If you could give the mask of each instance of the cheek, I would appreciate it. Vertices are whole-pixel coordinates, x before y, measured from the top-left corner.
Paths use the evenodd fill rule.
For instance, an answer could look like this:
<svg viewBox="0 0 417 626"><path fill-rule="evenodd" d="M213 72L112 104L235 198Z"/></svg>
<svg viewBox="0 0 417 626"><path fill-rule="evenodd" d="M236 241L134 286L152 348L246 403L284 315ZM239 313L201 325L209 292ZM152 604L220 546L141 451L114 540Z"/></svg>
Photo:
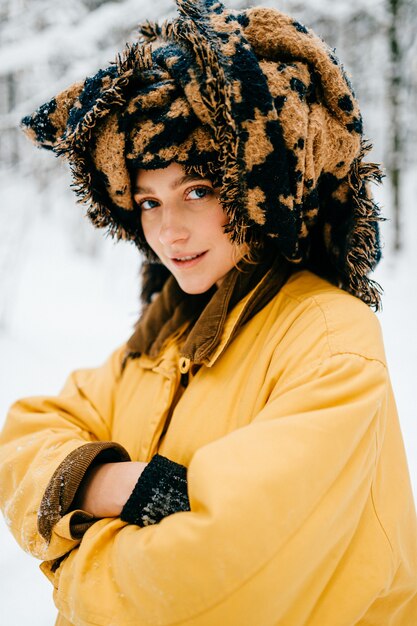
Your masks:
<svg viewBox="0 0 417 626"><path fill-rule="evenodd" d="M213 237L218 241L223 241L226 246L230 241L229 235L225 233L225 228L229 222L229 220L226 214L222 209L221 205L217 205L212 209L206 218L204 226L204 232L205 232Z"/></svg>
<svg viewBox="0 0 417 626"><path fill-rule="evenodd" d="M141 219L141 223L143 235L148 245L153 249L154 249L155 237L155 227L152 227L152 223L147 220Z"/></svg>
<svg viewBox="0 0 417 626"><path fill-rule="evenodd" d="M219 201L218 203L217 201L216 209L213 214L213 221L224 230L224 227L229 223L229 219L222 206Z"/></svg>

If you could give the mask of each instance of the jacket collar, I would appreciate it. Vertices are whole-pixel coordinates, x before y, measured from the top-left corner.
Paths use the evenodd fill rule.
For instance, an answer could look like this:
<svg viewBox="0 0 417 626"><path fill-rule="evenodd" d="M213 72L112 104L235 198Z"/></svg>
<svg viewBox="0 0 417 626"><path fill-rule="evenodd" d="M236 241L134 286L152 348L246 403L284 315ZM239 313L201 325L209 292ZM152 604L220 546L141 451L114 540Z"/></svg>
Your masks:
<svg viewBox="0 0 417 626"><path fill-rule="evenodd" d="M125 360L143 355L156 359L170 338L177 334L180 345L180 355L195 365L212 365L234 338L238 330L273 298L287 280L291 272L289 263L280 257L273 259L269 257L261 263L249 264L230 270L218 289L213 288L203 294L189 295L182 291L172 276L168 279L161 292L145 310L136 324L134 333L128 342Z"/></svg>

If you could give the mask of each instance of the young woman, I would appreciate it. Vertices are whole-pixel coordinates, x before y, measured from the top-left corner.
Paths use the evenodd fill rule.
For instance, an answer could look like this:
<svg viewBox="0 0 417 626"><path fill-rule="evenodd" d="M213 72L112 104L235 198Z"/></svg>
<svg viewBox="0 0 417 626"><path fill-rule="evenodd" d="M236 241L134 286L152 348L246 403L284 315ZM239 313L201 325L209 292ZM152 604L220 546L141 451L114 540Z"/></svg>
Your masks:
<svg viewBox="0 0 417 626"><path fill-rule="evenodd" d="M407 468L378 322L369 307L379 307L379 290L367 276L379 260L378 215L368 184L380 175L376 165L362 162L366 152L359 109L347 78L333 53L309 29L274 9L256 8L234 13L209 0L205 3L178 2L180 17L162 25L146 23L141 27L143 42L130 48L109 68L69 88L22 122L35 142L69 159L79 192L95 225L136 243L145 256L142 291L145 305L132 337L99 369L74 372L58 397L25 399L12 407L0 440L0 501L18 543L43 561L41 568L53 584L59 626L160 626L164 625L331 626L376 625L409 626L417 621L417 566L416 521Z"/></svg>

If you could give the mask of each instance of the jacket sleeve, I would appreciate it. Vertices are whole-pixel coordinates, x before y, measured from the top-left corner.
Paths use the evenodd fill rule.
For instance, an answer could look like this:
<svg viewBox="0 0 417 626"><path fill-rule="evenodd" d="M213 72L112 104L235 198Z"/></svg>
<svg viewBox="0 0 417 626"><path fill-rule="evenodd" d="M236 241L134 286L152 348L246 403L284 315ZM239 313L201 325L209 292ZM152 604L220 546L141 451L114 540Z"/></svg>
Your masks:
<svg viewBox="0 0 417 626"><path fill-rule="evenodd" d="M55 585L55 600L60 611L77 626L108 625L110 617L117 623L145 626L237 624L236 616L245 616L244 625L270 624L296 606L306 587L318 598L332 577L354 536L369 496L384 425L384 404L386 400L387 374L383 364L354 354L335 354L286 381L278 380L271 388L269 401L253 422L198 450L188 467L188 486L191 511L178 513L162 520L159 524L142 528L117 520L100 520L89 529L80 545L69 554L55 573L48 572Z"/></svg>
<svg viewBox="0 0 417 626"><path fill-rule="evenodd" d="M77 545L85 529L91 524L92 516L78 510L65 516L86 469L100 456L106 460L129 460L129 456L122 446L110 441L110 431L112 399L120 372L123 353L122 347L100 368L75 372L69 378L59 396L54 398L36 397L20 400L11 409L0 437L0 502L6 521L19 544L27 551L41 559L52 559L60 557Z"/></svg>

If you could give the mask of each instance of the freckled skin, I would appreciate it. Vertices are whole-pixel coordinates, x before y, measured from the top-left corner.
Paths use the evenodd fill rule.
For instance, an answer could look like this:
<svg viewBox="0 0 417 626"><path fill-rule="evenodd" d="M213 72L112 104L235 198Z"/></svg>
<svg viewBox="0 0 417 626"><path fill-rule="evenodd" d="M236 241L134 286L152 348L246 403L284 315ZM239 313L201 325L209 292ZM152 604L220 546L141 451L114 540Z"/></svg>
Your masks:
<svg viewBox="0 0 417 626"><path fill-rule="evenodd" d="M204 293L215 284L219 285L224 277L242 256L242 251L232 243L224 230L227 220L216 191L208 179L195 179L180 183L185 174L183 167L176 163L171 163L167 168L152 170L138 170L135 182L134 200L141 212L141 221L144 235L148 244L162 262L173 274L183 291L190 294Z"/></svg>

